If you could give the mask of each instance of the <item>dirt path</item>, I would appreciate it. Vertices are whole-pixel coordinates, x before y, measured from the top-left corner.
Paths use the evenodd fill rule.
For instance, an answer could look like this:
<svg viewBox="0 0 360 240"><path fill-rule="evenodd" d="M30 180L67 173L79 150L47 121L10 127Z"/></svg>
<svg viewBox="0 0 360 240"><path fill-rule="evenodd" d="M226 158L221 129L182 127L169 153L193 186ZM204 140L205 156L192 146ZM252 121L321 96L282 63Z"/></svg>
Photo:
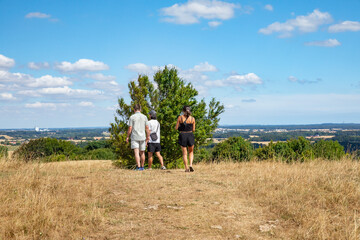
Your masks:
<svg viewBox="0 0 360 240"><path fill-rule="evenodd" d="M107 183L105 187L107 194L100 203L106 210L106 222L104 228L109 239L231 239L277 239L272 234L273 227L279 228L278 223L261 207L246 199L236 182L237 178L236 170L232 171L217 169L213 169L209 166L198 166L194 173L185 173L181 170L171 170L163 171L157 170L138 172L118 169L111 171L103 178Z"/></svg>
<svg viewBox="0 0 360 240"><path fill-rule="evenodd" d="M43 236L47 239L162 239L282 239L281 225L266 209L256 204L248 196L242 184L241 169L232 164L226 168L222 165L196 165L194 173L186 173L182 170L148 170L142 172L118 169L112 166L111 161L78 161L76 162L62 162L43 164L19 164L11 162L0 164L0 182L5 188L0 193L0 223L0 239L40 239L33 236Z"/></svg>

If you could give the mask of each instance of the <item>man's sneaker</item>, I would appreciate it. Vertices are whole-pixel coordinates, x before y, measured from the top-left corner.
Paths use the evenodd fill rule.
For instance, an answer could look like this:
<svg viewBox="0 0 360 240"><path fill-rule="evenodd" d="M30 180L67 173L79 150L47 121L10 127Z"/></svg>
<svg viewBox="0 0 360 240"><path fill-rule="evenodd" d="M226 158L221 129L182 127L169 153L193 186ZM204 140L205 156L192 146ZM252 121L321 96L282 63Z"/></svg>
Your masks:
<svg viewBox="0 0 360 240"><path fill-rule="evenodd" d="M144 167L140 167L139 170L142 171L144 170Z"/></svg>
<svg viewBox="0 0 360 240"><path fill-rule="evenodd" d="M137 167L133 170L138 171L140 171L140 169L141 168Z"/></svg>
<svg viewBox="0 0 360 240"><path fill-rule="evenodd" d="M162 165L161 170L166 170L166 168L167 167L163 166Z"/></svg>
<svg viewBox="0 0 360 240"><path fill-rule="evenodd" d="M190 172L194 172L194 170L192 166L189 166Z"/></svg>
<svg viewBox="0 0 360 240"><path fill-rule="evenodd" d="M147 170L152 170L152 168L148 168Z"/></svg>

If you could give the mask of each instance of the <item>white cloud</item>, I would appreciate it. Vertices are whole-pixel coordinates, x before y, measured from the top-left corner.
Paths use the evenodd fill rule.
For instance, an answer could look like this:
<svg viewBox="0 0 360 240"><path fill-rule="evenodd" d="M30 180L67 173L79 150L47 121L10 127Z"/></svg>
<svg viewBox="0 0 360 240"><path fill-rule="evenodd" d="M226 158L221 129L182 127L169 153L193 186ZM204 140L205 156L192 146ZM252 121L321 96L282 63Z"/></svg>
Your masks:
<svg viewBox="0 0 360 240"><path fill-rule="evenodd" d="M211 87L218 87L231 86L237 88L238 90L242 90L243 89L239 86L254 85L259 85L263 84L263 82L260 77L259 77L254 73L250 73L242 75L238 74L234 74L222 80L208 81L205 82L205 85Z"/></svg>
<svg viewBox="0 0 360 240"><path fill-rule="evenodd" d="M67 87L69 86L65 86L63 87L42 88L34 90L23 90L18 92L18 94L35 97L48 96L60 96L62 95L67 97L76 98L92 98L104 95L103 91L96 90L78 89L74 89Z"/></svg>
<svg viewBox="0 0 360 240"><path fill-rule="evenodd" d="M249 74L241 75L238 74L230 76L225 80L228 82L232 84L249 85L258 85L263 83L260 77L259 77L254 73L247 73Z"/></svg>
<svg viewBox="0 0 360 240"><path fill-rule="evenodd" d="M0 82L15 83L23 83L28 81L33 78L30 75L21 73L13 73L6 71L0 70Z"/></svg>
<svg viewBox="0 0 360 240"><path fill-rule="evenodd" d="M11 94L13 93L0 93L0 99L3 100L15 100L16 98Z"/></svg>
<svg viewBox="0 0 360 240"><path fill-rule="evenodd" d="M203 62L203 63L198 64L200 65L196 65L191 69L190 70L190 71L203 72L215 72L219 70L215 67L217 66L212 65L207 62Z"/></svg>
<svg viewBox="0 0 360 240"><path fill-rule="evenodd" d="M152 67L149 66L145 64L141 63L136 63L134 64L130 64L125 67L127 69L131 71L132 71L140 73L144 73L144 74L148 73L152 71Z"/></svg>
<svg viewBox="0 0 360 240"><path fill-rule="evenodd" d="M33 62L29 62L28 64L28 68L35 70L45 69L50 67L50 64L48 62L38 63Z"/></svg>
<svg viewBox="0 0 360 240"><path fill-rule="evenodd" d="M92 90L78 89L74 89L70 88L67 86L63 87L53 88L44 88L37 90L38 93L48 95L64 95L76 97L90 97L96 95L100 95L104 92L97 90Z"/></svg>
<svg viewBox="0 0 360 240"><path fill-rule="evenodd" d="M334 47L339 46L342 44L336 39L327 39L329 40L319 41L307 42L304 44L308 46L312 46L329 47Z"/></svg>
<svg viewBox="0 0 360 240"><path fill-rule="evenodd" d="M113 95L120 95L122 92L122 88L117 82L113 81L99 81L97 82L96 82L89 84L89 88L90 87L94 89L100 89L105 90L103 91L107 93L106 95L108 96Z"/></svg>
<svg viewBox="0 0 360 240"><path fill-rule="evenodd" d="M99 81L113 81L117 78L115 76L109 75L105 75L101 73L97 73L95 74L86 74L85 77L88 78Z"/></svg>
<svg viewBox="0 0 360 240"><path fill-rule="evenodd" d="M264 9L269 11L273 11L273 6L269 4L268 4L264 6Z"/></svg>
<svg viewBox="0 0 360 240"><path fill-rule="evenodd" d="M208 23L209 26L214 28L217 27L223 23L219 21L211 21L209 22Z"/></svg>
<svg viewBox="0 0 360 240"><path fill-rule="evenodd" d="M277 22L273 23L269 25L265 28L260 29L259 32L260 33L267 35L274 33L279 33L281 37L290 37L294 31L298 30L299 32L304 33L314 32L318 30L319 26L333 22L331 15L327 12L322 12L317 9L316 8L313 12L305 16L298 16L294 19L290 19L283 23Z"/></svg>
<svg viewBox="0 0 360 240"><path fill-rule="evenodd" d="M351 31L355 32L356 31L360 31L360 22L352 21L344 21L344 22L330 26L328 30L330 31L328 32L335 33L340 32Z"/></svg>
<svg viewBox="0 0 360 240"><path fill-rule="evenodd" d="M13 73L6 71L0 70L0 82L15 84L19 84L18 87L25 87L23 86L32 87L56 87L61 86L72 85L72 84L71 80L70 82L67 77L54 77L50 75L46 75L39 78L35 78L28 74L18 73Z"/></svg>
<svg viewBox="0 0 360 240"><path fill-rule="evenodd" d="M71 62L64 61L55 65L55 69L57 69L64 72L70 72L89 71L97 71L108 70L109 68L109 66L104 63L99 61L95 61L90 59L80 59L74 63L69 63Z"/></svg>
<svg viewBox="0 0 360 240"><path fill-rule="evenodd" d="M42 108L54 110L58 108L56 107L67 107L70 105L67 103L54 103L38 102L34 102L36 103L31 103L25 104L25 107L28 108Z"/></svg>
<svg viewBox="0 0 360 240"><path fill-rule="evenodd" d="M0 69L8 69L14 66L15 65L15 61L12 59L5 56L1 54L0 55Z"/></svg>
<svg viewBox="0 0 360 240"><path fill-rule="evenodd" d="M300 79L296 78L298 77L293 76L289 76L288 79L288 81L295 83L304 84L309 84L318 83L322 81L322 79L320 78L315 79L317 80L312 80Z"/></svg>
<svg viewBox="0 0 360 240"><path fill-rule="evenodd" d="M72 82L67 79L69 78L65 77L54 77L50 75L46 75L39 78L36 78L32 81L27 84L27 86L32 87L58 87L63 86L72 85Z"/></svg>
<svg viewBox="0 0 360 240"><path fill-rule="evenodd" d="M28 13L25 17L26 18L49 18L52 16L49 14L47 14L39 12L32 12Z"/></svg>
<svg viewBox="0 0 360 240"><path fill-rule="evenodd" d="M166 16L163 20L167 22L179 24L190 24L199 23L201 18L212 20L216 19L223 20L227 20L234 17L234 12L235 8L240 8L240 5L221 1L215 0L190 0L183 4L175 4L172 6L161 9L162 15Z"/></svg>
<svg viewBox="0 0 360 240"><path fill-rule="evenodd" d="M159 70L162 70L166 67L164 66L149 66L145 64L141 63L137 63L133 64L130 64L124 67L127 69L131 71L136 72L140 74L145 74L150 76L148 77L152 77L152 75ZM170 69L174 67L178 70L182 70L177 67L171 64L167 64L169 65L165 65Z"/></svg>
<svg viewBox="0 0 360 240"><path fill-rule="evenodd" d="M78 104L78 105L82 107L94 107L94 104L91 102L90 102L83 101Z"/></svg>

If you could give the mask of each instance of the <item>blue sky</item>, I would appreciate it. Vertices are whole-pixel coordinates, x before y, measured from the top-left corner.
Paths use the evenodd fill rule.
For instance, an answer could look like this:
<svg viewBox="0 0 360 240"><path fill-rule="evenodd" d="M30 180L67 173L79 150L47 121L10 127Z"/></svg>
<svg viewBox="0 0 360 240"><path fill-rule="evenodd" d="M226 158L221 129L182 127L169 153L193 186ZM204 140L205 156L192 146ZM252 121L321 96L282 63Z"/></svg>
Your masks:
<svg viewBox="0 0 360 240"><path fill-rule="evenodd" d="M221 117L221 124L288 124L360 122L360 0L338 1L333 0L311 1L235 1L205 0L150 1L146 0L120 1L36 1L0 0L0 128L71 127L108 126L113 120L118 96L128 98L127 84L140 73L152 76L155 71L166 65L177 66L181 78L194 84L199 93L199 98L209 99L214 96L225 105L226 111Z"/></svg>

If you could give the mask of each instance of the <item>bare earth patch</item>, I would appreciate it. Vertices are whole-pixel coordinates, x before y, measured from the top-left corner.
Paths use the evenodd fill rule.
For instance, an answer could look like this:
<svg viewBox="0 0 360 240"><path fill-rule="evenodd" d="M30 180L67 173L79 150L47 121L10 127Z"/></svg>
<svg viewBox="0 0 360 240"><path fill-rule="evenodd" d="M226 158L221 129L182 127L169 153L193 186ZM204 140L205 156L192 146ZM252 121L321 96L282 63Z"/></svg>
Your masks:
<svg viewBox="0 0 360 240"><path fill-rule="evenodd" d="M202 165L195 165L195 173L186 173L182 170L156 170L139 172L114 168L109 161L84 161L41 164L34 163L26 164L15 162L0 162L0 239L186 239L359 239L360 218L360 163L345 160L340 162L327 162L323 161L293 165L271 162L229 163Z"/></svg>

